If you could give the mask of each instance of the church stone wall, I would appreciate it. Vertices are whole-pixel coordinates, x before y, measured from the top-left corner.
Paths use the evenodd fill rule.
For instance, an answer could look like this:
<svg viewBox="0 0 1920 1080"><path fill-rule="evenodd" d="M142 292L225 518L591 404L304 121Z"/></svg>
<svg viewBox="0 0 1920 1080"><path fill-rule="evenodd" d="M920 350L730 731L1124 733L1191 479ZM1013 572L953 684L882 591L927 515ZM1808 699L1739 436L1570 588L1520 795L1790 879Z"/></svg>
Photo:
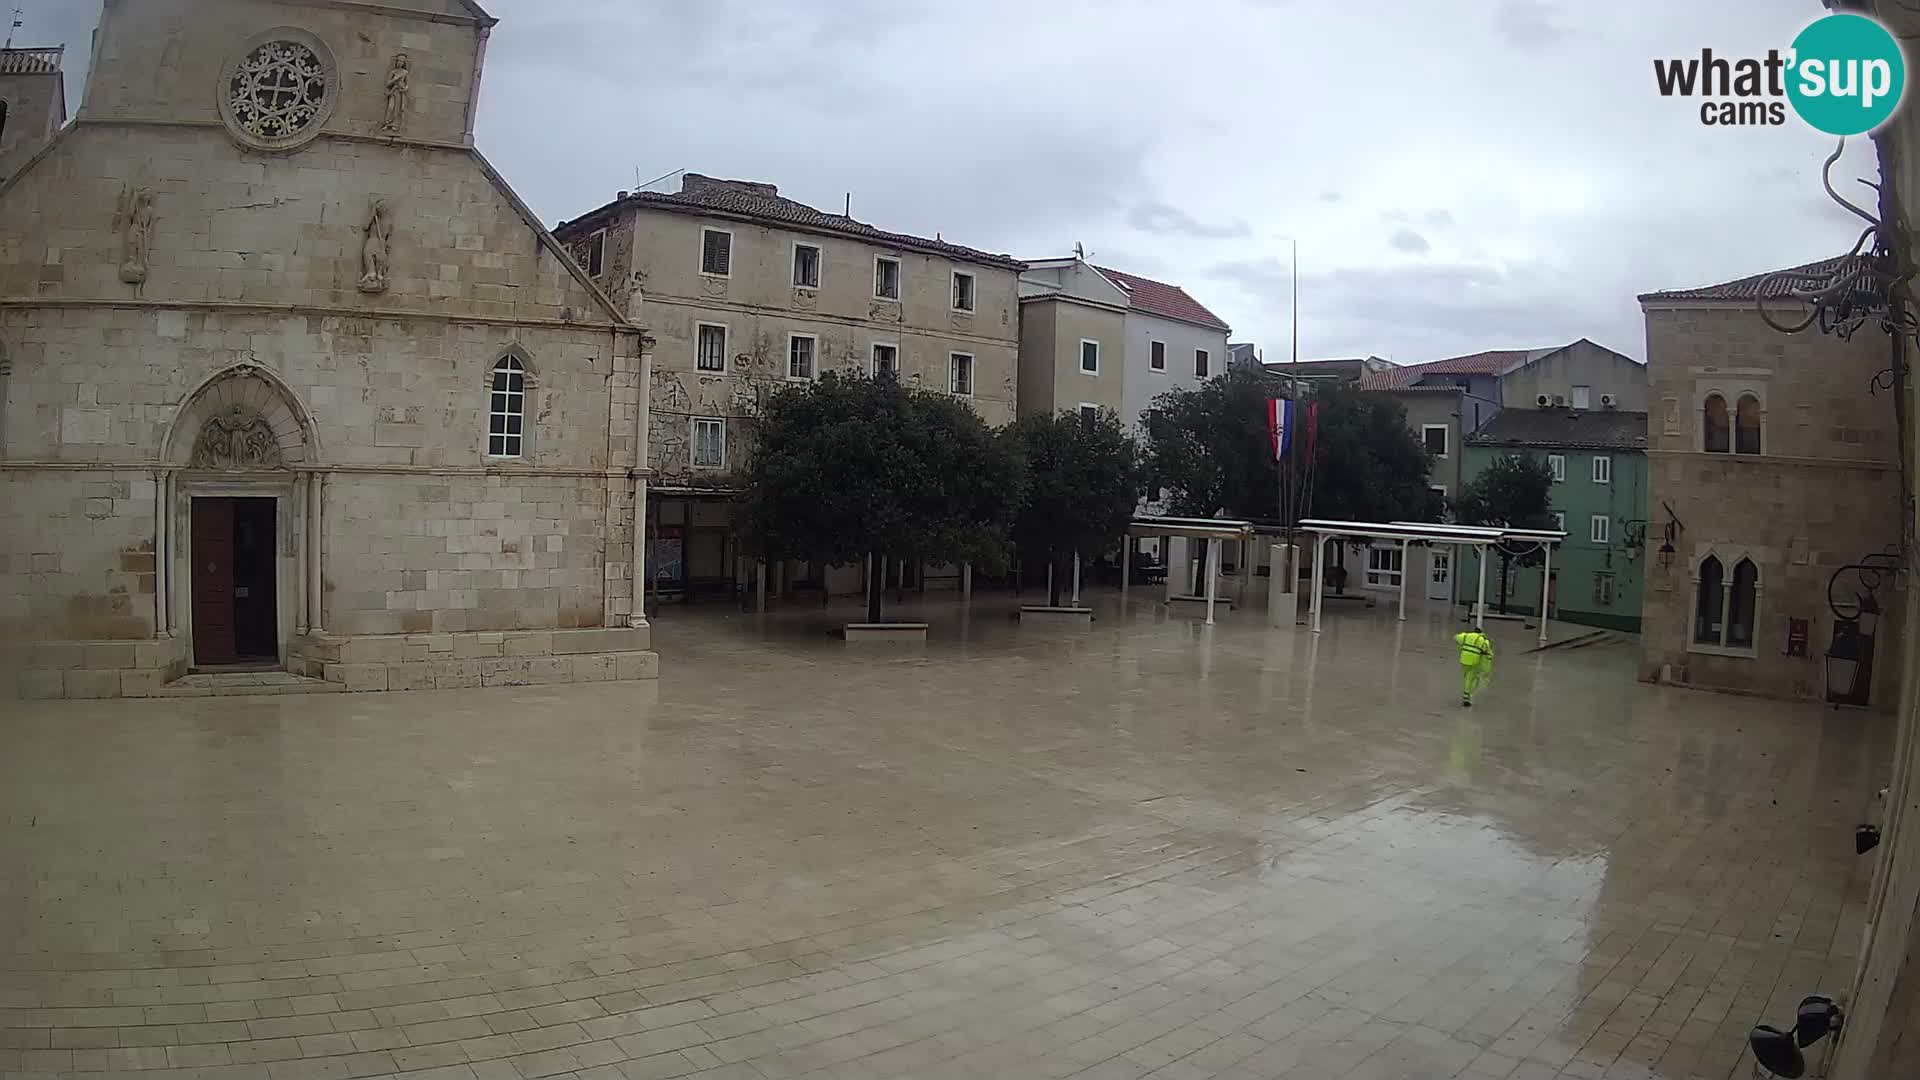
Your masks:
<svg viewBox="0 0 1920 1080"><path fill-rule="evenodd" d="M631 608L635 474L639 456L643 337L587 283L478 156L463 146L481 28L457 2L417 9L245 0L109 3L86 111L34 167L0 187L0 522L0 696L93 696L154 692L191 662L190 500L198 494L277 498L281 655L291 669L364 689L649 675L647 626ZM214 104L223 66L273 27L293 27L336 58L334 112L313 142L275 154L241 144ZM212 470L192 460L194 440L227 379L246 380L248 401L273 402L286 459ZM525 448L516 458L488 456L490 372L508 354L526 369ZM398 131L386 131L390 54L404 48L414 62ZM494 661L486 670L416 667L392 678L367 666ZM534 670L532 651L580 658ZM507 633L523 655L505 657Z"/></svg>

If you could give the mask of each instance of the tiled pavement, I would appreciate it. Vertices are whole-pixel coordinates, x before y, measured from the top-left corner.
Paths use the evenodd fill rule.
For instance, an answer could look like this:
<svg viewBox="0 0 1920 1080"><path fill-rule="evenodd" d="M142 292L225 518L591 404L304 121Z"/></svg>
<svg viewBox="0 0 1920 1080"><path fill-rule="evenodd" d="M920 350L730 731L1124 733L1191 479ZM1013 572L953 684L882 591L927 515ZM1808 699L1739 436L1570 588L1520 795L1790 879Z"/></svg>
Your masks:
<svg viewBox="0 0 1920 1080"><path fill-rule="evenodd" d="M1723 1079L1737 1074L1747 1026L1788 1020L1801 993L1845 988L1858 942L1867 863L1851 854L1850 829L1882 778L1882 723L1862 716L1635 685L1626 644L1525 656L1531 633L1501 624L1499 672L1478 709L1460 710L1447 622L1330 611L1325 636L1272 633L1241 612L1210 631L1142 609L1123 620L1105 596L1093 630L1018 628L988 599L962 623L951 602L927 605L937 639L924 649L855 649L808 632L826 616L803 610L774 619L675 611L657 622L664 678L651 683L398 694L12 704L0 716L0 1072L288 1080L403 1074L422 1080L878 1077Z"/></svg>

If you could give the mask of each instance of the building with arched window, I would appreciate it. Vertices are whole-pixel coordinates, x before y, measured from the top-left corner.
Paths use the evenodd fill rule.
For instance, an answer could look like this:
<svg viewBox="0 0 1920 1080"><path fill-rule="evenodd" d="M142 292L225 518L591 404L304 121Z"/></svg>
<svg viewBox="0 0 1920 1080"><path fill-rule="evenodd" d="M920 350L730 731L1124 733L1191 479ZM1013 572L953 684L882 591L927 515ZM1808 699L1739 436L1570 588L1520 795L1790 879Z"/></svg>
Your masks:
<svg viewBox="0 0 1920 1080"><path fill-rule="evenodd" d="M1788 336L1766 325L1755 306L1763 294L1787 306L1795 275L1824 276L1836 265L1830 261L1706 287L1643 295L1651 392L1646 582L1642 613L1643 673L1649 678L1778 696L1890 705L1897 689L1897 632L1904 600L1892 575L1876 575L1878 615L1855 612L1862 580L1848 568L1892 549L1900 542L1898 444L1892 394L1871 390L1889 360L1889 338L1874 324L1863 325L1848 341L1813 328ZM1866 644L1875 658L1857 692L1831 684L1826 656ZM1829 584L1835 583L1844 603L1829 602Z"/></svg>
<svg viewBox="0 0 1920 1080"><path fill-rule="evenodd" d="M542 226L473 146L474 110L491 18L470 0L387 0L379 5L300 0L150 0L107 6L78 116L0 189L0 514L0 696L90 697L219 691L224 668L279 669L292 689L398 689L650 677L657 668L633 583L643 575L633 533L646 492L645 335Z"/></svg>

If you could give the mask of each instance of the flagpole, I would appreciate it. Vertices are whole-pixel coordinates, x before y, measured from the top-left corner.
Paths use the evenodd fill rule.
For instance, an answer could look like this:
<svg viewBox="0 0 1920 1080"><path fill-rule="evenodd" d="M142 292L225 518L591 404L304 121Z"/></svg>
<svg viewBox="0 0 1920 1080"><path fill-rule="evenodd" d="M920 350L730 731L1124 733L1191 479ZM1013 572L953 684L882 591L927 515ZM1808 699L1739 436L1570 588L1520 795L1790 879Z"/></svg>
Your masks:
<svg viewBox="0 0 1920 1080"><path fill-rule="evenodd" d="M1299 338L1298 305L1298 260L1297 239L1292 239L1292 362L1297 364L1299 360L1298 342Z"/></svg>

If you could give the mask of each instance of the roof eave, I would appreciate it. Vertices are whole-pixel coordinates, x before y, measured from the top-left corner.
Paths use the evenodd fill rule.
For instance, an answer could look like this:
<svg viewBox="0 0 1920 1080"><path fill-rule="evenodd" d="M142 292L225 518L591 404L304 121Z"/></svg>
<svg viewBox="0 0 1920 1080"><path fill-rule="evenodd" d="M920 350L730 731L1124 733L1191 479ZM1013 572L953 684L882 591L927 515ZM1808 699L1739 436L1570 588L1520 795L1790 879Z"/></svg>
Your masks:
<svg viewBox="0 0 1920 1080"><path fill-rule="evenodd" d="M629 197L625 200L616 200L571 220L555 231L557 235L571 236L599 226L603 218L613 216L621 209L636 213L645 210L656 210L688 216L713 218L832 238L852 240L879 247L888 246L949 259L958 262L1010 271L1017 274L1027 269L1028 264L1012 258L984 252L969 254L948 250L936 242L895 234L877 237L790 221L770 216L694 203L659 201Z"/></svg>
<svg viewBox="0 0 1920 1080"><path fill-rule="evenodd" d="M1209 323L1134 306L1130 302L1128 312L1179 323L1231 335L1231 327L1223 323Z"/></svg>

